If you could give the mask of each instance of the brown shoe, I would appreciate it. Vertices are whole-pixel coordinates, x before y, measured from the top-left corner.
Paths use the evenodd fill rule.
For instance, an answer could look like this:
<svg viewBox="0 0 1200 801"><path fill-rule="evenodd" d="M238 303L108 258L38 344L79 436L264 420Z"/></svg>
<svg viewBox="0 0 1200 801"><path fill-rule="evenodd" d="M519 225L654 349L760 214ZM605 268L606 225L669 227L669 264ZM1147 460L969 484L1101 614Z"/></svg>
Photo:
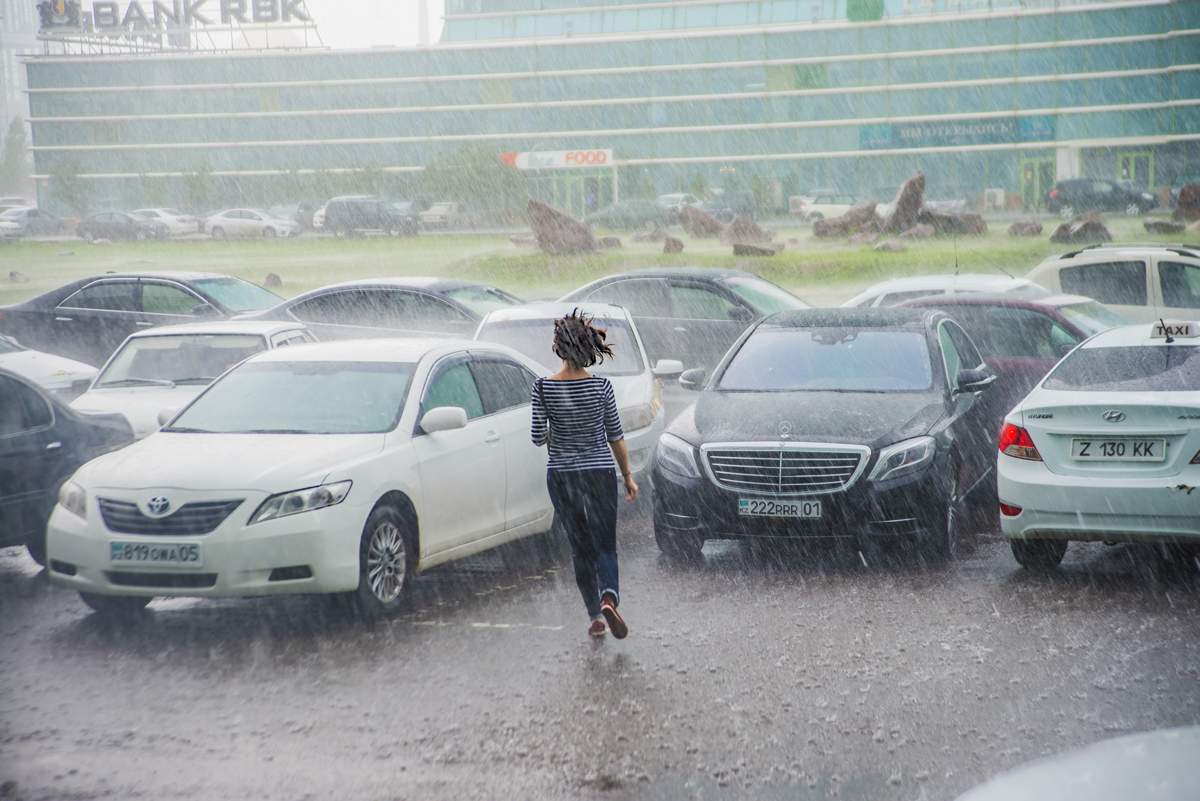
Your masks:
<svg viewBox="0 0 1200 801"><path fill-rule="evenodd" d="M588 628L588 634L594 638L603 638L606 634L606 626L604 620L600 619L593 619Z"/></svg>
<svg viewBox="0 0 1200 801"><path fill-rule="evenodd" d="M628 627L618 610L614 602L614 597L610 594L606 594L601 601L601 612L608 624L609 629L615 638L620 639L624 639L628 634Z"/></svg>

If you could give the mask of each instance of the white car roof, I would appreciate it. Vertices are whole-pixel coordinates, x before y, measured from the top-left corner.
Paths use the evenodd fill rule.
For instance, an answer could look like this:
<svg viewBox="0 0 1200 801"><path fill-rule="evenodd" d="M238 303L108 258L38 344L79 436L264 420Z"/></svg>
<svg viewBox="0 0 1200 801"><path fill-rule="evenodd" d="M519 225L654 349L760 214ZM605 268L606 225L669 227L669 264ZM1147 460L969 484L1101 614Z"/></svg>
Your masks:
<svg viewBox="0 0 1200 801"><path fill-rule="evenodd" d="M546 301L522 304L491 311L485 317L482 323L491 323L503 321L520 320L555 319L570 314L573 310L578 309L590 316L600 318L628 319L629 315L626 309L618 305L603 303Z"/></svg>
<svg viewBox="0 0 1200 801"><path fill-rule="evenodd" d="M300 345L255 354L250 360L282 362L309 361L414 363L428 355L461 350L491 350L514 356L520 355L505 346L464 339L422 338L374 338L361 340L341 340Z"/></svg>
<svg viewBox="0 0 1200 801"><path fill-rule="evenodd" d="M303 324L284 321L246 321L224 320L154 327L136 332L130 335L130 339L177 335L259 335L268 336L285 331L302 330L306 328Z"/></svg>
<svg viewBox="0 0 1200 801"><path fill-rule="evenodd" d="M1154 347L1168 344L1163 336L1154 336L1155 330L1159 325L1158 321L1151 323L1142 323L1114 328L1100 333L1089 339L1079 347L1083 348L1132 347ZM1200 345L1200 336L1177 336L1171 344L1182 345ZM1200 321L1183 321L1172 319L1167 319L1163 321L1168 325L1178 325L1190 322L1191 328L1200 334Z"/></svg>
<svg viewBox="0 0 1200 801"><path fill-rule="evenodd" d="M406 276L404 277L384 277L359 279L331 284L320 287L322 291L330 289L374 285L391 285L399 287L420 289L427 288L452 280L443 278L428 276Z"/></svg>
<svg viewBox="0 0 1200 801"><path fill-rule="evenodd" d="M941 274L937 275L914 276L881 282L870 287L862 294L884 294L892 292L951 288L968 291L1005 292L1034 285L1031 280L1003 275L983 274Z"/></svg>

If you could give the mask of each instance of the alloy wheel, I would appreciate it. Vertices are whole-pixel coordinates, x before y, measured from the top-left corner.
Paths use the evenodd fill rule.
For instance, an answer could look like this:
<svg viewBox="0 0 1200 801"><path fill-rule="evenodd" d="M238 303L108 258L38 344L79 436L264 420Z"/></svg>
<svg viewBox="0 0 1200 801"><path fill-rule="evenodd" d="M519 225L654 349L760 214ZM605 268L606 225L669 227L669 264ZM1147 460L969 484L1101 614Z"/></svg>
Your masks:
<svg viewBox="0 0 1200 801"><path fill-rule="evenodd" d="M398 527L390 521L383 521L372 531L367 550L367 578L370 589L374 597L383 604L390 603L401 595L407 578L408 556L404 538Z"/></svg>

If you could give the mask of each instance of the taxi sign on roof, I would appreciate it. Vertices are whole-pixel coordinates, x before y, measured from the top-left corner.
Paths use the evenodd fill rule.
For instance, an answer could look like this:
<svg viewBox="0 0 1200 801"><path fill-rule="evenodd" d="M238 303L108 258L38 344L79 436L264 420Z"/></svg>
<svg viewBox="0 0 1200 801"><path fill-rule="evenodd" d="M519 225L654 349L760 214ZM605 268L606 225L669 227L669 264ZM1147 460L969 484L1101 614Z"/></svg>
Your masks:
<svg viewBox="0 0 1200 801"><path fill-rule="evenodd" d="M1160 321L1153 324L1151 338L1163 339L1168 338L1192 338L1200 336L1200 327L1195 322Z"/></svg>

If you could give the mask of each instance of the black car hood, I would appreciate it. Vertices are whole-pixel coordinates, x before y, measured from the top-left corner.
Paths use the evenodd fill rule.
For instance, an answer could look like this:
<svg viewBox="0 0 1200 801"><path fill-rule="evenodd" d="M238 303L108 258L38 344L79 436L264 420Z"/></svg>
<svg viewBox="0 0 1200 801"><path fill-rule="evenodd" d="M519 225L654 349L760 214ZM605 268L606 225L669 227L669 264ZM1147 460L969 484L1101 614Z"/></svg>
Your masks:
<svg viewBox="0 0 1200 801"><path fill-rule="evenodd" d="M756 393L704 391L693 408L682 414L672 427L674 432L698 445L716 441L780 441L781 426L789 430L787 439L794 442L832 442L866 445L875 449L904 439L927 434L945 414L945 401L939 393L783 392Z"/></svg>

